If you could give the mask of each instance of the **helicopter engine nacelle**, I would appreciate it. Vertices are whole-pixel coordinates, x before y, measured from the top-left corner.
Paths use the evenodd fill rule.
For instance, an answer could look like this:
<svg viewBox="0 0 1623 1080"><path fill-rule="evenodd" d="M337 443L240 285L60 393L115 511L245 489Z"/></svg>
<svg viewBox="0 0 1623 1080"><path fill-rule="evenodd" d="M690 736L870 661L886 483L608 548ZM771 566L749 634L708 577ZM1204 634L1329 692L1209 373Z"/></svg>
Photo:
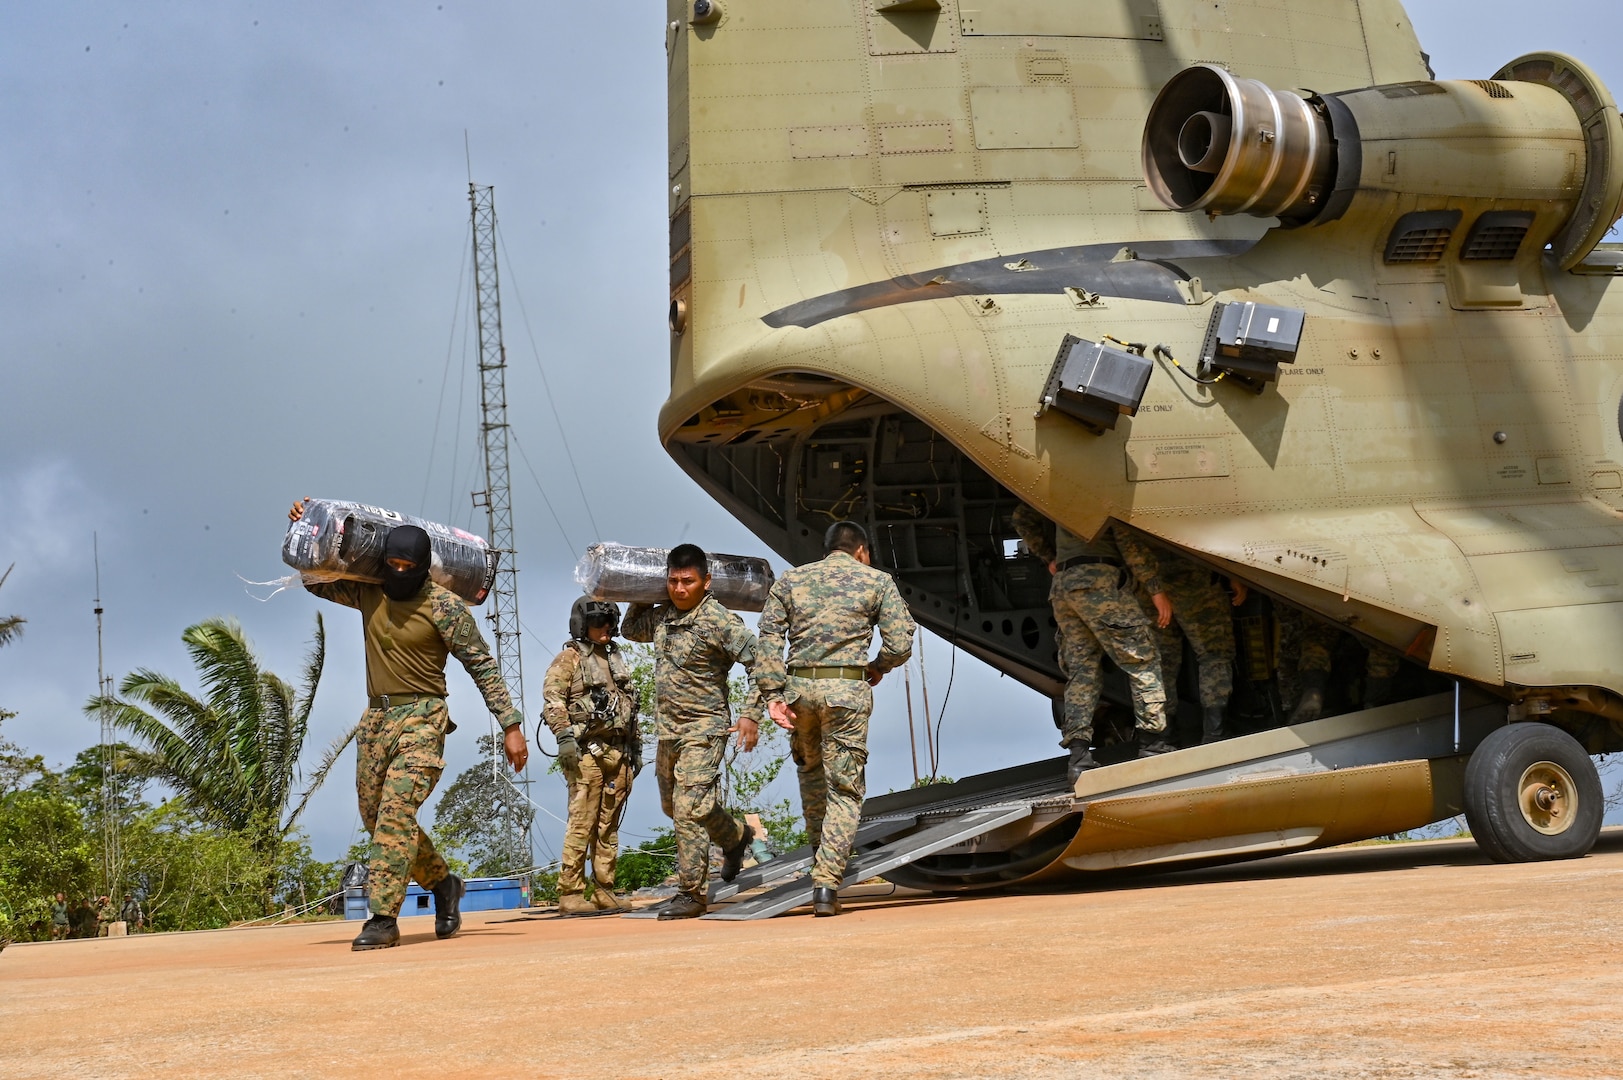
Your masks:
<svg viewBox="0 0 1623 1080"><path fill-rule="evenodd" d="M1527 235L1541 247L1548 243L1558 264L1567 269L1584 259L1623 211L1623 127L1610 92L1583 64L1559 54L1541 53L1517 59L1488 80L1410 82L1306 97L1233 75L1219 65L1203 64L1181 71L1162 88L1149 111L1142 142L1142 162L1149 189L1171 210L1277 218L1285 225L1322 224L1339 219L1361 205L1377 214L1473 209L1525 214Z"/></svg>

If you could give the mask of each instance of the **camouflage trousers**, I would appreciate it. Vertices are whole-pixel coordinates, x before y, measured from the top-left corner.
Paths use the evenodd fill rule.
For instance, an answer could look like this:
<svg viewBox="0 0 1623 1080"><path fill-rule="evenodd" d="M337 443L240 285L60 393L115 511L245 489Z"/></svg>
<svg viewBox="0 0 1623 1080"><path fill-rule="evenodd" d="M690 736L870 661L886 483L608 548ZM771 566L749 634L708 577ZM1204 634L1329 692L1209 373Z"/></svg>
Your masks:
<svg viewBox="0 0 1623 1080"><path fill-rule="evenodd" d="M594 881L599 888L610 892L614 889L619 827L626 808L633 777L628 757L621 749L610 747L599 754L583 753L578 771L568 779L569 797L567 823L562 845L560 871L557 885L560 895L584 892L584 869L587 858L591 860Z"/></svg>
<svg viewBox="0 0 1623 1080"><path fill-rule="evenodd" d="M676 840L678 891L702 901L707 898L710 846L712 842L724 849L736 846L743 837L744 824L720 803L719 774L728 734L697 731L692 734L679 733L673 738L659 739L655 766L663 812L673 821Z"/></svg>
<svg viewBox="0 0 1623 1080"><path fill-rule="evenodd" d="M788 678L784 698L795 714L790 750L796 765L809 842L816 851L812 877L815 885L840 888L863 809L869 720L872 709L872 689L862 680Z"/></svg>
<svg viewBox="0 0 1623 1080"><path fill-rule="evenodd" d="M1125 571L1106 564L1089 564L1061 570L1053 579L1050 595L1060 646L1060 665L1068 680L1065 690L1061 746L1089 745L1093 735L1093 717L1100 695L1102 680L1101 657L1107 654L1128 676L1138 729L1158 736L1166 731L1166 696L1161 674L1159 651L1153 626L1130 591L1124 588Z"/></svg>
<svg viewBox="0 0 1623 1080"><path fill-rule="evenodd" d="M1233 628L1233 609L1223 589L1212 581L1210 571L1191 566L1189 572L1172 571L1163 565L1162 582L1174 610L1173 621L1165 628L1156 628L1164 688L1170 697L1176 697L1183 656L1183 638L1187 637L1197 660L1200 705L1204 708L1225 708L1233 691L1236 649ZM1154 609L1148 593L1140 585L1138 592L1141 606L1154 625Z"/></svg>
<svg viewBox="0 0 1623 1080"><path fill-rule="evenodd" d="M356 786L361 820L373 839L369 869L370 911L375 915L397 916L410 879L430 890L449 874L447 865L417 821L417 812L432 792L444 768L443 749L449 714L443 699L430 699L383 709L367 709L356 733L357 757Z"/></svg>
<svg viewBox="0 0 1623 1080"><path fill-rule="evenodd" d="M1335 651L1342 631L1336 627L1304 614L1295 608L1280 605L1275 608L1280 629L1279 670L1282 700L1288 705L1296 701L1300 694L1300 675L1307 673L1330 674ZM1396 650L1380 645L1369 647L1365 668L1366 678L1377 679L1397 676L1403 659Z"/></svg>

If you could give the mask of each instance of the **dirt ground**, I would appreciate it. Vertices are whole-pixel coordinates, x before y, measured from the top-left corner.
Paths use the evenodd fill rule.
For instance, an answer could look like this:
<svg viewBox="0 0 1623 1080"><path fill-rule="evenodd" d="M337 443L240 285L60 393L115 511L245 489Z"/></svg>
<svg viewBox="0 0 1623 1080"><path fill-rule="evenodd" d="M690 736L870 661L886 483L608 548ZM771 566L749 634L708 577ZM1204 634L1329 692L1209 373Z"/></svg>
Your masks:
<svg viewBox="0 0 1623 1080"><path fill-rule="evenodd" d="M1623 830L1608 830L1594 854L1574 863L1490 865L1468 841L1368 847L1293 856L1238 868L1139 879L1080 892L967 899L868 900L829 921L798 914L759 923L520 919L515 912L472 914L459 937L437 943L428 917L403 920L404 944L393 951L351 953L355 922L11 947L0 956L0 1076L443 1076L848 1078L857 1077L1362 1078L1366 1077L1623 1077Z"/></svg>

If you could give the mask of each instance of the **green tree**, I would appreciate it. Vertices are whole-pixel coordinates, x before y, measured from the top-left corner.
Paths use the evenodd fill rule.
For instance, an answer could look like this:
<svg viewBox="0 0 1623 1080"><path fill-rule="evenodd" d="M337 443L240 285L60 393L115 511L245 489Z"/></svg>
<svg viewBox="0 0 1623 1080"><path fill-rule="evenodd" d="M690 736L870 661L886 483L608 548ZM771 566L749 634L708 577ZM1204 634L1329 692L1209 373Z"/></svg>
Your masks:
<svg viewBox="0 0 1623 1080"><path fill-rule="evenodd" d="M76 802L48 774L31 787L0 797L0 904L11 912L12 934L26 939L48 937L50 900L58 890L71 898L83 898L93 890L100 856L99 837L90 832Z"/></svg>
<svg viewBox="0 0 1623 1080"><path fill-rule="evenodd" d="M98 717L105 708L112 725L130 734L133 744L123 758L132 776L168 784L197 821L245 838L268 869L314 793L354 734L353 727L331 745L313 772L301 796L296 792L302 778L299 762L324 661L324 626L319 613L298 689L261 666L239 623L233 619L210 619L187 628L181 635L203 686L202 698L187 691L173 678L143 668L124 677L117 696L92 698L85 706L86 714Z"/></svg>
<svg viewBox="0 0 1623 1080"><path fill-rule="evenodd" d="M535 814L516 787L493 772L494 737L487 733L478 738L480 762L459 774L444 792L435 808L434 833L437 842L465 861L472 876L501 876L531 866L532 856L526 845L526 834ZM507 771L505 761L494 766Z"/></svg>

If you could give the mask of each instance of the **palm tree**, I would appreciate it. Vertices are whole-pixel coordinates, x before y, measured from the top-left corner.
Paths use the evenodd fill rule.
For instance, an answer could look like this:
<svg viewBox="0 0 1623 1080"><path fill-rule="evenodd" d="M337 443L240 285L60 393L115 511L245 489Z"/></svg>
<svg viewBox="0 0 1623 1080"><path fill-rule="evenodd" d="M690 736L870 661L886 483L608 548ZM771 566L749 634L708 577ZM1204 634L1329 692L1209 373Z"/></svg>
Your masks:
<svg viewBox="0 0 1623 1080"><path fill-rule="evenodd" d="M0 616L0 646L5 646L21 634L23 625L26 621L23 617L15 615ZM14 563L6 569L5 574L0 574L0 587L2 587L14 568Z"/></svg>
<svg viewBox="0 0 1623 1080"><path fill-rule="evenodd" d="M98 718L104 708L112 725L132 735L135 745L123 760L133 774L167 783L201 817L219 827L248 834L256 848L269 862L354 734L353 726L331 745L312 773L310 783L294 802L302 771L299 765L325 652L324 624L319 613L298 691L280 677L262 668L236 619L213 618L187 628L181 635L203 684L204 698L195 697L170 677L143 668L124 677L117 696L91 698L84 712Z"/></svg>

